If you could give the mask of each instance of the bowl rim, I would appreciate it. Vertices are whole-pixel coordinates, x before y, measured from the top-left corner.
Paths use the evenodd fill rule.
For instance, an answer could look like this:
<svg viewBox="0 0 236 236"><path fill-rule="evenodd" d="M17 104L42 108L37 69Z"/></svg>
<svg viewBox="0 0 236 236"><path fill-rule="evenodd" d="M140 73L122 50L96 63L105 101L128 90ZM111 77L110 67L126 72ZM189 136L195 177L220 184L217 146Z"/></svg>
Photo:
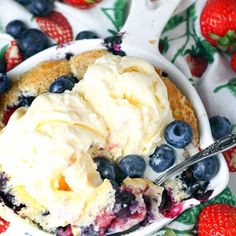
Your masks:
<svg viewBox="0 0 236 236"><path fill-rule="evenodd" d="M153 66L157 66L161 68L166 72L167 72L170 78L192 103L194 109L199 122L200 142L200 147L204 148L213 143L208 117L204 106L197 92L191 83L186 78L184 74L177 68L159 53L155 55L141 49L137 49L131 45L122 44L122 48L129 56L137 56L150 62ZM51 47L27 59L10 71L8 72L8 76L14 80L19 79L19 75L29 70L41 62L45 61L66 59L65 58L66 53L72 53L75 55L79 54L83 52L102 49L106 49L102 39L86 39L88 40L73 41L69 43ZM210 199L214 197L224 190L227 185L229 178L229 174L226 162L220 153L219 162L220 160L220 169L216 177L214 177L209 186L215 189ZM143 235L150 235L171 222L175 218L168 219L163 217L159 222L155 222L143 228L138 229L128 235L132 236ZM199 204L198 200L194 199L185 200L183 209L185 210ZM45 235L50 235L52 234L45 233ZM42 235L42 231L40 230L40 235Z"/></svg>

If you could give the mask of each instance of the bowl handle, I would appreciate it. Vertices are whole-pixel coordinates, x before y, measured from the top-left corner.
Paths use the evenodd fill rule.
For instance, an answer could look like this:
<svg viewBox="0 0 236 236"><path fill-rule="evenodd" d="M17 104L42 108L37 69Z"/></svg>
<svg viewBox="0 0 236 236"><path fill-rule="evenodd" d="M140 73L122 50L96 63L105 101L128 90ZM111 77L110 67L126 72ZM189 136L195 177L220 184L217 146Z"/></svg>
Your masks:
<svg viewBox="0 0 236 236"><path fill-rule="evenodd" d="M132 45L132 46L142 50L147 51L152 54L160 53L157 46L160 38L161 33L163 30L166 24L178 6L181 2L181 0L159 0L155 1L151 0L132 0L129 11L129 14L126 21L124 25L120 31L124 33L123 39L123 43L127 45Z"/></svg>

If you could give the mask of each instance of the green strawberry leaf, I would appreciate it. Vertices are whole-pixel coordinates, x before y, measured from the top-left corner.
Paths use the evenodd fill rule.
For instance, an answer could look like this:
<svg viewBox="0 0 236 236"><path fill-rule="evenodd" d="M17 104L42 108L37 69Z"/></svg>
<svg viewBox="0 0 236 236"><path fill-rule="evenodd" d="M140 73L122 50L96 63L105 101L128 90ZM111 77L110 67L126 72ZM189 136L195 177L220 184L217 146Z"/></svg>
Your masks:
<svg viewBox="0 0 236 236"><path fill-rule="evenodd" d="M116 0L113 6L114 10L114 16L116 24L119 29L123 26L124 23L126 18L127 12L126 10L128 1L126 0Z"/></svg>
<svg viewBox="0 0 236 236"><path fill-rule="evenodd" d="M228 82L225 84L223 84L215 88L213 91L215 93L219 92L221 89L225 88L229 89L229 90L236 98L236 78L234 78L232 79Z"/></svg>
<svg viewBox="0 0 236 236"><path fill-rule="evenodd" d="M173 29L180 25L183 22L187 20L181 15L177 15L172 17L171 17L167 24L166 25L163 31L163 33L164 33Z"/></svg>
<svg viewBox="0 0 236 236"><path fill-rule="evenodd" d="M112 35L114 36L117 35L117 31L110 29L106 30Z"/></svg>
<svg viewBox="0 0 236 236"><path fill-rule="evenodd" d="M176 234L173 230L169 228L170 229L167 229L164 235L165 236L176 236Z"/></svg>
<svg viewBox="0 0 236 236"><path fill-rule="evenodd" d="M194 56L193 57L198 55L200 50L199 51L199 46L198 48L196 44L196 46L192 45L190 49L186 49L183 54L183 56L188 55Z"/></svg>
<svg viewBox="0 0 236 236"><path fill-rule="evenodd" d="M200 52L206 59L209 63L213 63L214 61L214 55L216 52L217 51L215 47L214 47L207 41L202 38L199 37L197 43L198 47L199 45L199 50Z"/></svg>
<svg viewBox="0 0 236 236"><path fill-rule="evenodd" d="M8 44L4 46L0 49L0 58L3 58L4 55L9 46Z"/></svg>
<svg viewBox="0 0 236 236"><path fill-rule="evenodd" d="M107 29L109 30L107 31L113 35L116 35L122 27L126 19L127 12L126 8L127 9L128 0L116 0L114 3L112 8L101 8L101 9L104 14L111 22L115 28L115 30L111 29Z"/></svg>
<svg viewBox="0 0 236 236"><path fill-rule="evenodd" d="M228 88L232 94L236 97L236 86L229 86Z"/></svg>
<svg viewBox="0 0 236 236"><path fill-rule="evenodd" d="M164 54L168 51L169 47L169 45L168 38L166 37L164 38L159 40L159 49L162 54Z"/></svg>
<svg viewBox="0 0 236 236"><path fill-rule="evenodd" d="M191 15L191 17L194 22L197 18L195 4L192 4L187 10L190 17Z"/></svg>

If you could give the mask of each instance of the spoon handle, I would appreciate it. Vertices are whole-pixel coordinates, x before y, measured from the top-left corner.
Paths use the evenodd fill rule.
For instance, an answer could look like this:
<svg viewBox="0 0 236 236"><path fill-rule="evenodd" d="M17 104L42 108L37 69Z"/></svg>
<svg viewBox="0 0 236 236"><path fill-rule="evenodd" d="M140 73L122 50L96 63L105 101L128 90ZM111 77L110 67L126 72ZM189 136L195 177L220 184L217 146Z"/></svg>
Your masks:
<svg viewBox="0 0 236 236"><path fill-rule="evenodd" d="M180 4L182 0L131 0L130 6L129 13L125 23L120 31L121 32L125 32L123 39L123 45L128 45L133 47L137 50L142 50L148 52L153 55L158 52L158 44L162 30L163 30L166 24L173 14L176 9Z"/></svg>
<svg viewBox="0 0 236 236"><path fill-rule="evenodd" d="M230 134L218 140L209 146L198 153L197 153L191 157L188 158L182 162L173 167L168 170L157 179L153 182L159 185L166 181L168 179L192 165L207 158L217 154L226 150L236 145L236 135L234 134Z"/></svg>

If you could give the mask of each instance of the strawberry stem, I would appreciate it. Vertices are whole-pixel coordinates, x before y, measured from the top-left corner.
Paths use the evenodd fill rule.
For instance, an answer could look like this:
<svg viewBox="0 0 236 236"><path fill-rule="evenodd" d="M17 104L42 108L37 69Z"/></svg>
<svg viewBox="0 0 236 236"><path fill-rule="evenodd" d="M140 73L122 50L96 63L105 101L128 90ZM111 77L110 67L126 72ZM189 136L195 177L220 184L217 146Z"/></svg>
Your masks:
<svg viewBox="0 0 236 236"><path fill-rule="evenodd" d="M211 33L209 34L211 38L217 41L218 46L222 51L226 51L230 49L231 48L236 48L236 34L234 30L228 30L228 32L222 37L213 33Z"/></svg>
<svg viewBox="0 0 236 236"><path fill-rule="evenodd" d="M221 85L215 88L213 91L215 93L219 92L221 89L226 88L229 86L227 82L226 84Z"/></svg>
<svg viewBox="0 0 236 236"><path fill-rule="evenodd" d="M85 2L89 4L93 4L97 2L94 0L85 0Z"/></svg>
<svg viewBox="0 0 236 236"><path fill-rule="evenodd" d="M182 35L174 38L168 39L168 41L171 41L183 38L183 37L187 35L185 34Z"/></svg>
<svg viewBox="0 0 236 236"><path fill-rule="evenodd" d="M178 56L183 54L188 43L190 38L190 30L189 17L191 16L190 13L189 8L186 13L186 32L185 36L186 34L186 39L182 47L178 49L176 53L172 59L171 62L174 63Z"/></svg>

